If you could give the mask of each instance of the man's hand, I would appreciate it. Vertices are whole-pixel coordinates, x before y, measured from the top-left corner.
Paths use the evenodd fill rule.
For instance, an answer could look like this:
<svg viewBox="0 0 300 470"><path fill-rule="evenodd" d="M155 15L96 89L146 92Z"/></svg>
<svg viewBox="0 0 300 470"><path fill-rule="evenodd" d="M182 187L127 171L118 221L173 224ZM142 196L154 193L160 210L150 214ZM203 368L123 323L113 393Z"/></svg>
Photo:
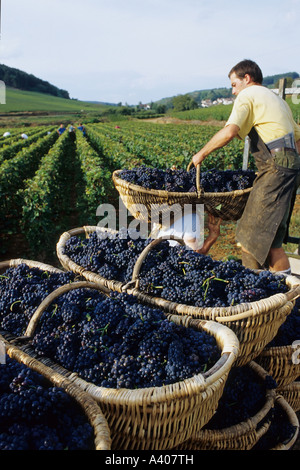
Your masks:
<svg viewBox="0 0 300 470"><path fill-rule="evenodd" d="M219 237L220 233L220 227L222 220L220 217L216 217L209 213L208 216L208 220L207 224L209 232L209 235L210 237L215 239L215 240Z"/></svg>
<svg viewBox="0 0 300 470"><path fill-rule="evenodd" d="M195 167L203 162L203 161L206 157L205 153L200 150L200 151L193 156L192 161L195 166Z"/></svg>

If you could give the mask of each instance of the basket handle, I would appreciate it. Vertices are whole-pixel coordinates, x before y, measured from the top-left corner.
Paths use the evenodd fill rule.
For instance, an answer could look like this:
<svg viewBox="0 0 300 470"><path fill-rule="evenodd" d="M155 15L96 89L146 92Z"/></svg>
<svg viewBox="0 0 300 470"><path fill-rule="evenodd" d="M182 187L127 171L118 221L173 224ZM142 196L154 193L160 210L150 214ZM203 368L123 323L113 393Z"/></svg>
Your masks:
<svg viewBox="0 0 300 470"><path fill-rule="evenodd" d="M200 178L201 168L201 164L198 164L196 167L196 185L197 191L199 194L200 196L203 191L202 187L201 189ZM193 161L191 160L187 167L187 172L189 172L193 164Z"/></svg>
<svg viewBox="0 0 300 470"><path fill-rule="evenodd" d="M87 281L78 281L72 283L63 285L59 287L52 292L43 300L35 311L30 320L27 326L25 333L24 338L31 338L33 335L44 312L51 304L56 298L71 290L82 288L92 288L98 290L105 295L109 295L109 290L104 287L94 283Z"/></svg>
<svg viewBox="0 0 300 470"><path fill-rule="evenodd" d="M174 240L178 242L182 245L185 246L184 240L174 235L168 235L166 236L160 237L153 240L144 248L140 254L137 259L134 267L131 281L130 281L122 287L122 290L126 292L127 288L134 284L135 284L135 288L138 288L138 282L139 282L138 278L140 271L142 265L145 259L148 254L153 248L164 240Z"/></svg>

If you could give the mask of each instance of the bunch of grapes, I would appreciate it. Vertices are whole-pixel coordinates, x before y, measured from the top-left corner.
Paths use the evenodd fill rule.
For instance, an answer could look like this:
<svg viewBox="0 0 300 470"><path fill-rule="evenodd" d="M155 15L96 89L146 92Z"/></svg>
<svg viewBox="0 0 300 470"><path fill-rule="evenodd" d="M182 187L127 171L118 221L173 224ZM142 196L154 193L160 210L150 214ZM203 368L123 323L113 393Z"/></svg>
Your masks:
<svg viewBox="0 0 300 470"><path fill-rule="evenodd" d="M137 238L133 236L131 231L121 228L117 233L108 235L97 230L91 233L87 239L83 240L79 237L75 236L71 237L66 243L63 252L74 262L90 271L98 274L109 280L117 280L121 282L128 282L131 278L134 266L139 255L151 240L149 239Z"/></svg>
<svg viewBox="0 0 300 470"><path fill-rule="evenodd" d="M77 289L64 294L56 300L54 305L45 311L31 344L38 356L45 355L64 367L77 373L81 378L98 386L114 388L127 388L131 389L167 385L185 379L202 372L216 363L220 356L220 352L214 337L204 331L198 331L178 325L168 320L161 310L138 303L136 297L123 293L111 293L108 298L96 290L86 289Z"/></svg>
<svg viewBox="0 0 300 470"><path fill-rule="evenodd" d="M243 303L253 302L287 290L286 278L282 275L276 275L268 271L263 271L258 274L244 267L239 262L232 260L224 261L218 261L182 246L172 246L166 241L162 241L150 251L144 260L139 275L139 288L142 292L174 302L199 307L226 307ZM107 279L128 283L132 278L133 269L140 252L146 247L150 240L135 240L123 234L121 240L118 236L102 240L95 231L88 239L82 242L79 237L73 237L66 243L64 252L75 262L90 271L98 273Z"/></svg>
<svg viewBox="0 0 300 470"><path fill-rule="evenodd" d="M44 377L21 364L7 357L5 363L0 365L0 450L94 450L94 433L92 428L80 407L62 388L51 386Z"/></svg>
<svg viewBox="0 0 300 470"><path fill-rule="evenodd" d="M133 169L124 169L119 173L120 178L126 181L143 187L150 190L165 190L171 192L196 192L196 168L192 167L189 171L182 169L169 169L164 170L156 168L151 168L144 166ZM225 170L211 169L206 171L202 171L200 179L201 188L206 192L231 192L235 190L243 190L252 187L256 176L254 170Z"/></svg>
<svg viewBox="0 0 300 470"><path fill-rule="evenodd" d="M277 384L271 376L267 375L264 380L250 367L247 364L246 366L233 368L229 373L227 381L225 385L223 393L219 401L217 410L211 420L206 424L205 428L212 430L227 428L245 421L254 416L259 412L265 403L267 390L276 388Z"/></svg>
<svg viewBox="0 0 300 470"><path fill-rule="evenodd" d="M27 264L23 263L15 267L8 268L0 277L0 328L8 332L17 336L21 336L25 331L31 317L44 298L61 285L74 281L74 274L70 272L66 273L52 272L30 267Z"/></svg>

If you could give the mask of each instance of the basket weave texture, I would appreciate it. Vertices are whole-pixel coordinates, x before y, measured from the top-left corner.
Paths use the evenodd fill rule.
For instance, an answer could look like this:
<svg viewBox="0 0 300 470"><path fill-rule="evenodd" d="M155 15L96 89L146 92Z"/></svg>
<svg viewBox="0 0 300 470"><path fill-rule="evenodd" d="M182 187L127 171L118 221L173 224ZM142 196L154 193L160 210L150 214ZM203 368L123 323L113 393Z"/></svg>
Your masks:
<svg viewBox="0 0 300 470"><path fill-rule="evenodd" d="M82 380L78 376L56 364L48 358L39 357L40 361L52 369L67 377L70 381L90 395L99 404L107 420L112 438L112 449L126 450L130 449L141 450L170 449L186 440L205 425L213 415L223 391L228 375L238 355L239 343L233 332L226 327L215 322L197 320L184 316L168 315L169 320L186 327L190 327L205 331L214 336L220 349L221 356L215 365L204 374L200 374L180 382L160 387L151 387L143 389L116 389L100 387ZM81 288L97 289L103 291L102 287L86 281L82 281L62 286L48 296L38 308L33 316L25 334L28 338L32 337L45 309L59 296L72 289ZM26 353L35 355L26 344Z"/></svg>
<svg viewBox="0 0 300 470"><path fill-rule="evenodd" d="M198 164L197 171L197 192L171 192L164 190L150 190L124 180L119 176L122 170L115 170L112 176L113 182L125 206L133 216L134 218L150 222L157 219L159 213L167 213L169 207L178 205L178 214L175 209L174 216L180 215L185 205L204 205L204 209L215 217L219 217L225 220L238 220L242 214L252 188L227 192L204 192L201 188L199 180L200 178L200 168ZM141 205L147 209L141 212Z"/></svg>
<svg viewBox="0 0 300 470"><path fill-rule="evenodd" d="M86 226L71 230L62 234L57 244L57 255L63 267L80 275L89 281L111 290L119 292L126 291L138 297L139 300L162 309L167 312L179 315L185 315L204 320L211 320L223 324L231 329L236 335L240 344L240 352L237 362L238 366L245 365L259 356L266 346L276 335L279 328L284 322L294 306L295 301L300 295L300 282L293 276L287 276L286 281L290 291L283 293L278 293L262 300L225 307L213 307L201 308L173 302L146 294L138 289L138 276L143 262L148 253L156 244L160 243L161 239L153 240L143 251L137 261L134 269L131 283L125 284L116 280L108 280L98 274L89 271L75 263L64 253L65 244L72 236L83 234L87 237L96 230L109 230L93 226Z"/></svg>
<svg viewBox="0 0 300 470"><path fill-rule="evenodd" d="M94 438L95 450L111 450L111 437L109 428L106 419L103 414L99 405L89 394L78 387L67 378L52 369L38 360L32 357L2 336L0 334L0 340L5 346L6 352L9 357L25 365L32 370L39 373L49 381L53 386L61 388L77 402L86 416L94 431Z"/></svg>
<svg viewBox="0 0 300 470"><path fill-rule="evenodd" d="M266 347L257 358L256 360L262 367L266 369L269 373L276 381L279 387L284 387L294 382L300 376L300 372L299 355L295 349L291 344L287 346Z"/></svg>
<svg viewBox="0 0 300 470"><path fill-rule="evenodd" d="M267 417L268 413L274 405L276 395L274 390L266 390L265 401L261 409L252 417L245 421L224 429L209 429L209 422L205 428L201 430L188 441L181 445L179 449L190 450L250 450L269 429L271 422ZM255 373L259 378L263 380L267 374L257 363L251 361L248 365Z"/></svg>
<svg viewBox="0 0 300 470"><path fill-rule="evenodd" d="M295 381L295 382L282 386L278 388L278 391L288 403L291 407L296 413L300 410L300 381Z"/></svg>

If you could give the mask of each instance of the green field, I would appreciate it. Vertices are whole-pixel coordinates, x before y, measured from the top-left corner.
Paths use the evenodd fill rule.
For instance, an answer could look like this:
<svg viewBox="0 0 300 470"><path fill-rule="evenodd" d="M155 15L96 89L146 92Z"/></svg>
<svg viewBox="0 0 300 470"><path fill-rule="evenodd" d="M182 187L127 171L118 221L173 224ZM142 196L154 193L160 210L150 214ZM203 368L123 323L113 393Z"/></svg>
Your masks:
<svg viewBox="0 0 300 470"><path fill-rule="evenodd" d="M108 105L97 104L71 99L65 99L45 94L14 89L12 88L6 88L6 104L0 104L0 125L3 127L27 125L48 124L59 124L61 120L66 124L73 121L86 120L101 115L110 108Z"/></svg>
<svg viewBox="0 0 300 470"><path fill-rule="evenodd" d="M0 104L0 110L1 114L5 113L26 112L35 112L42 111L46 113L51 112L77 112L86 111L100 112L108 108L106 105L100 105L72 99L65 99L45 94L20 90L10 88L6 88L6 104Z"/></svg>
<svg viewBox="0 0 300 470"><path fill-rule="evenodd" d="M115 123L86 124L87 136L83 138L82 133L77 130L75 142L70 137L67 131L59 138L55 127L39 126L28 128L29 140L23 141L19 137L24 128L12 129L12 137L8 140L0 137L0 197L1 257L6 260L8 256L17 257L29 256L43 260L54 255L55 245L61 233L77 226L97 224L96 209L102 203L118 204L118 196L112 181L113 170L124 168L132 168L143 164L150 167L165 168L175 166L186 169L196 151L215 133L217 127L205 125L201 126L184 124L172 125L164 125L138 121L121 121L117 127ZM241 168L243 149L243 141L233 141L227 148L212 154L206 163L207 168Z"/></svg>

